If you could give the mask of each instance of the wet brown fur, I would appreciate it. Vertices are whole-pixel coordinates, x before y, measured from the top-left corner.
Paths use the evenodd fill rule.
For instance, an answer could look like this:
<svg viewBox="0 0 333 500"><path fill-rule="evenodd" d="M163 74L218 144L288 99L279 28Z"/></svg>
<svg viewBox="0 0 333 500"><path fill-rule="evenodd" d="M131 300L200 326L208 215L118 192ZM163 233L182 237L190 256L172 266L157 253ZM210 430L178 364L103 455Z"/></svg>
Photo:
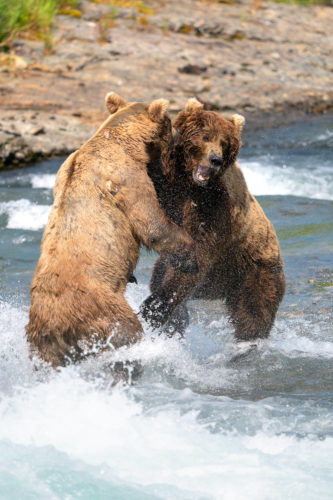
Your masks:
<svg viewBox="0 0 333 500"><path fill-rule="evenodd" d="M260 206L248 189L243 174L236 161L241 143L240 136L244 118L236 114L229 120L223 118L215 112L207 111L195 100L189 100L185 110L178 115L174 122L175 136L174 141L164 155L163 164L150 164L149 171L155 186L161 206L172 220L183 227L195 240L200 273L194 276L179 275L168 263L167 258L161 257L155 265L151 282L151 294L141 307L142 316L157 328L171 318L181 304L189 298L224 299L238 340L246 340L268 336L285 289L283 263L277 238L273 227ZM222 159L218 175L212 177L206 186L198 185L194 178L198 165L207 166L210 158L215 155Z"/></svg>
<svg viewBox="0 0 333 500"><path fill-rule="evenodd" d="M192 244L191 238L167 218L159 206L153 184L147 173L146 164L159 155L164 143L170 141L171 125L166 110L166 101L158 100L149 105L136 103L128 105L116 95L110 94L107 104L110 111L115 113L100 128L97 134L64 162L58 173L54 190L54 202L42 240L40 257L31 286L31 304L29 320L26 330L31 349L55 367L80 358L84 352L82 341L86 342L88 349L96 342L117 348L123 345L129 345L141 339L142 333L141 324L124 298L125 288L138 260L140 244L159 252L188 251Z"/></svg>

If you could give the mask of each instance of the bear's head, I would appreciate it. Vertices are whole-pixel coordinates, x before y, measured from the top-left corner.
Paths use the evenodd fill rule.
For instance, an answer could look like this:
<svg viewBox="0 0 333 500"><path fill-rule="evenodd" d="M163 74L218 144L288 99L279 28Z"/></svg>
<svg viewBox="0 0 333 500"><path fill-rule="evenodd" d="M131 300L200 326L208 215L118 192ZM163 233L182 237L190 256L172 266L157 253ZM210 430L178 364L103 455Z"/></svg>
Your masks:
<svg viewBox="0 0 333 500"><path fill-rule="evenodd" d="M173 124L174 130L174 151L180 163L184 165L186 176L190 176L192 181L197 185L204 187L215 184L229 166L234 164L241 145L241 133L245 120L243 116L236 114L229 119L225 119L216 112L204 110L203 104L193 98L188 100L184 110L178 114ZM164 170L167 175L168 166L164 163Z"/></svg>
<svg viewBox="0 0 333 500"><path fill-rule="evenodd" d="M111 92L106 95L105 102L110 115L100 127L94 136L100 135L108 139L114 138L117 140L122 140L124 146L132 152L138 147L137 151L141 150L140 145L144 145L146 151L150 155L154 155L162 149L163 145L169 143L171 135L171 121L167 111L168 101L164 99L159 99L155 100L150 104L135 102L128 103L114 92Z"/></svg>

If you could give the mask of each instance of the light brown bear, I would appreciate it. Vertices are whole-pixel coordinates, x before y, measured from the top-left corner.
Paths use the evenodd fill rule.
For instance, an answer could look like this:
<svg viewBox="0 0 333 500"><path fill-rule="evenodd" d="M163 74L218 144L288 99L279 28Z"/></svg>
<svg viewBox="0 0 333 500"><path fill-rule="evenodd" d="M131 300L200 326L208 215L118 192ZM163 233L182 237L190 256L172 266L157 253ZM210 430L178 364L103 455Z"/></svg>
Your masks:
<svg viewBox="0 0 333 500"><path fill-rule="evenodd" d="M131 344L142 339L142 329L138 318L124 298L125 289L138 260L140 243L160 253L173 252L172 263L187 272L195 272L196 267L192 239L165 216L159 205L153 184L147 173L146 165L158 157L164 144L170 142L171 122L166 111L168 102L162 99L154 101L149 105L138 103L127 104L116 93L107 94L106 103L112 115L91 139L65 161L58 172L54 190L54 202L42 240L40 257L31 286L31 308L26 332L31 348L54 367L66 364L70 361L80 359L85 351L84 340L88 349L97 342L107 347L111 343L114 348Z"/></svg>
<svg viewBox="0 0 333 500"><path fill-rule="evenodd" d="M177 331L182 333L188 320L185 302L189 298L224 299L238 340L249 340L268 336L285 289L283 266L279 245L274 228L247 187L243 174L236 161L241 143L240 138L245 119L239 115L233 115L229 121L215 112L204 110L203 105L195 99L190 99L185 108L174 120L175 138L161 164L152 162L149 169L161 205L168 217L187 231L195 239L198 261L199 273L191 276L180 275L170 264L166 256L161 256L155 265L151 282L151 294L141 306L141 313L144 319L157 329L169 320L167 331L171 334Z"/></svg>

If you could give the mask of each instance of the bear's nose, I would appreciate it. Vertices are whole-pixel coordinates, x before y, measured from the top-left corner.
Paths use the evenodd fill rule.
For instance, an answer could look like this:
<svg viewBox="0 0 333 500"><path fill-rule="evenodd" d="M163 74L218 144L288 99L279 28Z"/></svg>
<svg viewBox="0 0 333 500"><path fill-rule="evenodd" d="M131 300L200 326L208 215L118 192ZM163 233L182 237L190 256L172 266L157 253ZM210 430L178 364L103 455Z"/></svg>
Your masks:
<svg viewBox="0 0 333 500"><path fill-rule="evenodd" d="M213 155L209 157L210 164L214 167L220 167L222 164L222 157L215 155Z"/></svg>

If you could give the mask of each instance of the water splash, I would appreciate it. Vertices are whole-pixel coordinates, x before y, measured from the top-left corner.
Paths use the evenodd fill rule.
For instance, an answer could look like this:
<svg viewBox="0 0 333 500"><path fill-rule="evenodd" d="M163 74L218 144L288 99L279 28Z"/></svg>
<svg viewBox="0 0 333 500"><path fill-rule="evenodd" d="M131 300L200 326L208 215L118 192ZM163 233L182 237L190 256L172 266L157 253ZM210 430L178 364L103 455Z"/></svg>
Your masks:
<svg viewBox="0 0 333 500"><path fill-rule="evenodd" d="M9 229L18 229L31 230L35 231L43 228L46 224L51 208L49 205L41 205L33 203L27 199L20 199L20 200L4 202L0 203L0 215L5 214L8 219L6 226Z"/></svg>

